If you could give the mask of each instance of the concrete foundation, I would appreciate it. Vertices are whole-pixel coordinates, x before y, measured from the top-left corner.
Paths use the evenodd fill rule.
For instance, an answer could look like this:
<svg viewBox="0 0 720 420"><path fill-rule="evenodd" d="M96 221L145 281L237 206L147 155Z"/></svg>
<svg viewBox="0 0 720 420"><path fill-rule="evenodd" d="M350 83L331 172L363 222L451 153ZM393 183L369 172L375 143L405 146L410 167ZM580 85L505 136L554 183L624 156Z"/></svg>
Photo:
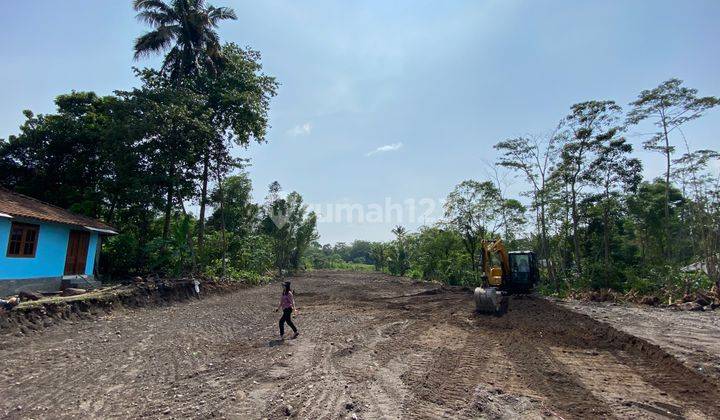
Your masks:
<svg viewBox="0 0 720 420"><path fill-rule="evenodd" d="M12 295L16 294L21 291L54 292L59 290L63 287L76 287L90 289L98 287L101 284L91 276L66 276L64 277L50 277L26 279L20 279L4 280L0 279L0 297Z"/></svg>

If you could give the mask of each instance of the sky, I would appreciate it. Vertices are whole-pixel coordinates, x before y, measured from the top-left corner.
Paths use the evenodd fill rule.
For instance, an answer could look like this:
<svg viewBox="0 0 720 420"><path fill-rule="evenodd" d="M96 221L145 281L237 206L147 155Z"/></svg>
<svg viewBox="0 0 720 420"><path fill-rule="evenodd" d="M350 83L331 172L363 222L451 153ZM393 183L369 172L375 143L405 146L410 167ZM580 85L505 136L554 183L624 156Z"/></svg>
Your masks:
<svg viewBox="0 0 720 420"><path fill-rule="evenodd" d="M463 179L486 179L497 156L492 146L502 139L551 131L574 103L593 99L614 100L625 108L641 92L675 76L704 95L720 95L720 1L459 1L377 1L209 0L210 5L234 7L239 20L224 22L218 31L222 39L261 51L265 73L276 77L281 86L271 105L268 142L233 151L236 156L250 158L255 201L263 201L269 184L277 179L285 191L298 191L320 215L321 243L390 239L392 226L401 224L413 230L442 216L442 199ZM133 61L132 41L148 29L135 19L130 0L5 0L0 22L0 139L17 132L26 108L38 113L53 113L55 96L74 90L105 94L139 85L130 67L158 66L161 57ZM692 149L719 148L720 109L686 125L683 132ZM642 129L628 135L644 163L646 178L662 174L662 156L641 150ZM501 173L509 194L516 195L527 188L523 180Z"/></svg>

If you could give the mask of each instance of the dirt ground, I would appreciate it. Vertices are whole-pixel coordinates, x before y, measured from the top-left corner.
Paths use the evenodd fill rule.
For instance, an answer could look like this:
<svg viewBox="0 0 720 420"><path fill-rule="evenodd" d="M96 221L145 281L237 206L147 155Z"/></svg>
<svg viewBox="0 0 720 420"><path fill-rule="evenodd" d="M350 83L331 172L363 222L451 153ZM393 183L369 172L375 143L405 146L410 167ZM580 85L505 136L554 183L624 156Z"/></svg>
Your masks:
<svg viewBox="0 0 720 420"><path fill-rule="evenodd" d="M277 341L277 315L273 310L279 297L280 285L274 284L165 307L119 311L94 321L67 322L25 337L6 336L0 347L0 416L7 418L188 418L278 418L290 415L300 418L575 418L598 417L641 418L720 418L718 383L675 359L658 346L562 306L540 298L516 298L510 302L510 312L502 317L475 316L469 292L368 273L316 272L292 280L300 313L295 320L302 334L295 340Z"/></svg>
<svg viewBox="0 0 720 420"><path fill-rule="evenodd" d="M683 362L690 368L709 377L720 378L720 310L704 312L683 311L652 307L645 305L621 304L605 302L591 302L565 301L562 305L575 311L585 314L601 322L605 322L622 331L641 338L659 346Z"/></svg>

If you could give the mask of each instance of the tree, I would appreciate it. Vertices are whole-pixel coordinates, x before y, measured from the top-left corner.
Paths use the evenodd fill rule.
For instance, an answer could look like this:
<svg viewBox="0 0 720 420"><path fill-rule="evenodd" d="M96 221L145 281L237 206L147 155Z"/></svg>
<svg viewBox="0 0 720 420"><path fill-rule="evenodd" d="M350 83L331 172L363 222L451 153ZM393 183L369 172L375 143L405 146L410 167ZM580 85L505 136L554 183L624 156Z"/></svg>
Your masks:
<svg viewBox="0 0 720 420"><path fill-rule="evenodd" d="M667 220L664 216L663 210L665 203L665 192L667 188L664 179L656 179L652 182L642 182L636 192L627 197L628 210L635 228L638 232L640 249L640 258L645 265L668 264L665 255L665 236ZM671 186L670 191L670 230L677 228L679 221L679 215L685 203L680 190Z"/></svg>
<svg viewBox="0 0 720 420"><path fill-rule="evenodd" d="M439 226L422 227L415 237L415 245L411 260L411 264L414 272L419 272L424 280L438 280L453 284L461 284L470 279L474 279L474 274L469 269L469 261L464 248L462 239L457 231L443 228Z"/></svg>
<svg viewBox="0 0 720 420"><path fill-rule="evenodd" d="M136 60L145 55L156 54L168 50L163 62L162 71L177 81L187 76L197 75L204 69L216 74L224 62L216 29L220 21L238 19L232 8L206 5L204 0L173 0L169 3L161 0L133 0L133 5L139 20L153 27L153 30L137 38L134 47Z"/></svg>
<svg viewBox="0 0 720 420"><path fill-rule="evenodd" d="M116 163L127 163L133 156L134 138L127 128L128 111L124 102L113 96L101 97L92 92L74 92L56 97L57 113L37 116L30 111L24 111L26 119L18 136L10 136L8 143L0 142L0 161L3 165L0 177L2 184L12 187L21 192L92 217L106 217L106 200L113 201L105 189L110 187L112 182L125 182L125 175L117 172ZM137 170L137 161L132 164Z"/></svg>
<svg viewBox="0 0 720 420"><path fill-rule="evenodd" d="M527 212L526 207L519 201L515 199L509 198L507 199L501 199L500 206L500 211L502 222L502 228L504 239L511 245L518 237L522 231L526 223L525 213Z"/></svg>
<svg viewBox="0 0 720 420"><path fill-rule="evenodd" d="M199 165L201 160L203 140L214 135L214 128L210 123L209 111L205 105L202 97L189 88L174 86L170 80L161 73L154 70L146 69L138 72L144 85L129 92L118 92L120 96L132 101L138 110L134 124L142 129L142 141L143 154L147 160L153 184L157 189L156 197L164 195L165 199L162 205L164 213L163 238L168 237L172 213L176 206L183 204L185 200L193 196L195 191L195 181L198 177Z"/></svg>
<svg viewBox="0 0 720 420"><path fill-rule="evenodd" d="M176 86L185 86L204 96L207 106L211 112L208 123L215 127L214 133L198 140L203 150L200 195L200 218L198 226L198 249L202 250L204 242L207 196L211 165L217 170L225 166L222 162L229 161L229 146L234 143L246 147L253 138L259 142L264 141L270 97L274 96L277 84L273 78L261 74L260 55L255 51L244 51L232 43L222 47L215 29L221 20L236 19L235 13L231 8L206 5L204 0L174 0L169 3L158 0L134 0L133 4L140 20L152 26L153 30L138 38L135 44L135 58L168 50L162 68L162 73L170 78ZM226 174L221 172L215 176L221 178Z"/></svg>
<svg viewBox="0 0 720 420"><path fill-rule="evenodd" d="M602 205L604 274L606 286L610 285L610 237L612 226L610 218L612 207L619 205L618 197L624 192L635 192L641 180L642 165L638 159L630 158L629 155L632 151L632 146L626 142L626 138L615 138L606 143L599 144L595 160L591 163L590 168L585 175L587 181L600 188L600 201Z"/></svg>
<svg viewBox="0 0 720 420"><path fill-rule="evenodd" d="M527 210L525 206L519 201L515 199L507 198L504 191L506 186L505 177L501 177L497 166L491 164L492 173L490 174L494 180L495 185L499 195L500 203L499 210L503 236L507 244L511 247L517 236L522 230L526 223L525 214Z"/></svg>
<svg viewBox="0 0 720 420"><path fill-rule="evenodd" d="M224 202L225 224L227 231L240 236L245 236L250 234L254 230L259 211L259 206L251 202L252 183L247 172L240 172L239 174L227 177L223 182ZM210 195L210 203L214 206L215 210L208 220L208 225L217 230L221 229L221 215L219 209L221 201L219 184Z"/></svg>
<svg viewBox="0 0 720 420"><path fill-rule="evenodd" d="M310 212L307 216L299 219L294 238L294 248L291 254L291 259L290 264L294 270L299 270L301 261L303 256L311 243L319 239L319 236L316 229L317 221L317 216L314 212Z"/></svg>
<svg viewBox="0 0 720 420"><path fill-rule="evenodd" d="M670 134L689 121L699 118L706 111L720 104L720 98L710 96L704 97L697 97L697 90L682 86L683 81L673 78L650 90L643 90L635 101L629 104L633 107L627 115L627 124L637 124L649 118L658 129L644 144L645 149L661 152L665 157L665 204L664 208L665 222L665 236L664 241L667 245L670 240L670 199L671 157L675 150L670 140ZM665 246L665 257L671 257L671 247Z"/></svg>
<svg viewBox="0 0 720 420"><path fill-rule="evenodd" d="M406 241L407 230L403 226L399 225L392 229L392 233L396 236L394 255L391 261L391 269L394 275L404 276L408 268L409 268Z"/></svg>
<svg viewBox="0 0 720 420"><path fill-rule="evenodd" d="M496 144L494 148L502 153L498 161L498 165L520 172L532 186L532 201L537 211L537 224L540 238L539 242L540 258L546 262L550 279L557 289L558 285L555 273L551 263L548 236L547 209L549 192L547 183L556 157L558 137L555 132L544 136L520 137L505 140Z"/></svg>
<svg viewBox="0 0 720 420"><path fill-rule="evenodd" d="M211 165L218 166L224 161L231 162L229 150L233 144L246 147L253 141L260 143L264 142L268 124L268 115L270 100L276 94L277 84L275 78L263 74L260 54L256 51L242 49L231 43L222 47L224 62L223 71L219 74L210 73L206 71L196 78L193 88L203 96L210 114L209 121L215 131L212 135L202 140L202 166L200 196L200 211L198 227L198 248L203 249L209 172Z"/></svg>
<svg viewBox="0 0 720 420"><path fill-rule="evenodd" d="M386 266L388 257L386 248L385 244L379 242L375 242L371 244L371 257L373 261L374 267L376 271L383 271Z"/></svg>
<svg viewBox="0 0 720 420"><path fill-rule="evenodd" d="M589 166L593 155L598 145L614 136L619 130L618 123L620 116L621 108L613 101L588 101L572 105L570 114L563 119L561 126L564 131L564 142L561 153L561 163L555 174L569 186L569 194L572 225L572 235L574 262L577 274L582 273L581 250L579 233L580 215L578 209L579 195L583 185L583 180L591 176L586 172L593 169Z"/></svg>
<svg viewBox="0 0 720 420"><path fill-rule="evenodd" d="M720 153L712 150L699 150L692 152L688 151L683 156L672 161L675 166L674 175L680 179L683 197L693 197L686 205L688 216L683 224L688 232L689 246L692 250L692 259L699 257L704 263L708 274L713 278L720 289L720 271L718 263L720 252L720 227L718 207L718 195L720 184L720 177L710 171L710 162L720 160Z"/></svg>
<svg viewBox="0 0 720 420"><path fill-rule="evenodd" d="M299 269L301 258L310 244L318 238L316 230L317 217L314 212L306 213L307 208L303 203L302 197L296 192L292 192L284 198L280 196L281 186L276 180L269 186L269 192L264 210L264 216L262 224L264 232L272 238L274 246L274 251L276 260L275 264L279 277L283 277L283 270L290 268Z"/></svg>
<svg viewBox="0 0 720 420"><path fill-rule="evenodd" d="M493 183L489 181L481 182L470 180L466 180L457 185L453 191L448 195L445 205L445 217L448 224L459 232L462 237L465 248L471 262L472 270L477 282L479 269L478 258L480 241L489 235L494 234L497 228L500 215L500 205L501 201L499 192Z"/></svg>

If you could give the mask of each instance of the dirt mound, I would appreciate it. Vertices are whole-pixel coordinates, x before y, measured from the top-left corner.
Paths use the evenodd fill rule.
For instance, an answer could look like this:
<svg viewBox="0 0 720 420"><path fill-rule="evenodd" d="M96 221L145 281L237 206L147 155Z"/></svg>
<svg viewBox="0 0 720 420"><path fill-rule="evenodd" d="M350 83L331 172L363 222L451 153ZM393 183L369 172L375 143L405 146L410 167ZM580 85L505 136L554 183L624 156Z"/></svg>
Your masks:
<svg viewBox="0 0 720 420"><path fill-rule="evenodd" d="M711 290L707 291L699 290L692 293L685 294L682 298L669 302L667 297L662 299L656 295L648 294L642 294L632 290L624 294L610 289L584 290L572 291L567 298L587 302L624 302L633 303L651 306L662 306L680 310L693 311L701 311L714 310L720 307L720 295L716 285Z"/></svg>
<svg viewBox="0 0 720 420"><path fill-rule="evenodd" d="M21 335L40 330L63 321L71 320L90 319L121 308L135 308L149 306L165 305L175 302L197 298L193 282L186 280L156 280L109 288L89 293L73 293L67 294L70 298L57 297L44 299L37 299L23 304L4 314L0 315L0 334L16 334ZM202 294L211 294L236 290L243 286L239 283L219 282L204 282L202 286Z"/></svg>

